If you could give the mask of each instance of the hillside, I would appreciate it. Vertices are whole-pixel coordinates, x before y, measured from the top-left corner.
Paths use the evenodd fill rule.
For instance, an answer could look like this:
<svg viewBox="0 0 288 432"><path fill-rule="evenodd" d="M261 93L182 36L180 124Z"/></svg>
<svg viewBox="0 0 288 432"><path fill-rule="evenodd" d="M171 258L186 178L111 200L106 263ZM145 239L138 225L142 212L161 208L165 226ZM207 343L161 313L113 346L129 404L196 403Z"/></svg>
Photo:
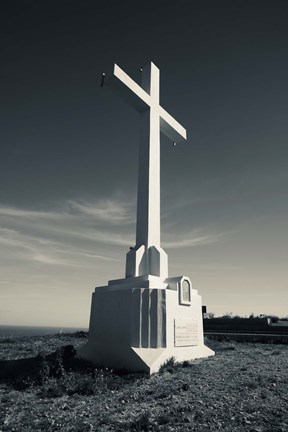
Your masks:
<svg viewBox="0 0 288 432"><path fill-rule="evenodd" d="M281 345L207 341L208 345L216 351L216 355L210 358L176 365L171 361L161 372L150 377L142 374L127 374L105 370L98 370L73 360L74 349L85 343L86 333L78 333L67 335L42 336L0 339L0 399L1 403L0 418L0 431L32 432L49 431L95 431L99 432L144 431L173 431L178 432L195 431L199 432L222 431L288 432L288 399L287 388L288 346Z"/></svg>

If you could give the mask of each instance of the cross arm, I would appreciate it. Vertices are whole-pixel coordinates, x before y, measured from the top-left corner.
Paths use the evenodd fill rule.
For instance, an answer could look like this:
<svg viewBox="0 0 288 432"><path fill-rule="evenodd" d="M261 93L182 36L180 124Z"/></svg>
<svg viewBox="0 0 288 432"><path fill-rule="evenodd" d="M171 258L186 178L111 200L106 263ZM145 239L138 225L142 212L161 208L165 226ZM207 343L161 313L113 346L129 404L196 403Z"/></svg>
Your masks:
<svg viewBox="0 0 288 432"><path fill-rule="evenodd" d="M178 143L183 141L187 139L187 135L186 131L182 125L180 124L169 114L161 107L160 108L160 124L161 132L162 132L169 138L174 142Z"/></svg>
<svg viewBox="0 0 288 432"><path fill-rule="evenodd" d="M135 82L116 64L114 64L113 69L105 77L105 85L107 84L112 87L118 90L126 101L139 111L142 112L148 108L150 104L150 95L147 93Z"/></svg>

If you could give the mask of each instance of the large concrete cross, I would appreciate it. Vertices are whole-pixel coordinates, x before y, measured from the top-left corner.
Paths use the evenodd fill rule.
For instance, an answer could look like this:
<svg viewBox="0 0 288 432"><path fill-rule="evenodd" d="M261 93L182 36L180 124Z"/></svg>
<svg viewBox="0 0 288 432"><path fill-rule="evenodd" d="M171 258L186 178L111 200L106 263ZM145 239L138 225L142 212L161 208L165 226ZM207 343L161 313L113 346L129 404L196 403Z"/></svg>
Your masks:
<svg viewBox="0 0 288 432"><path fill-rule="evenodd" d="M168 277L168 256L160 246L160 130L175 142L186 139L186 130L170 116L159 104L159 70L152 63L143 69L141 87L137 84L115 64L110 78L106 82L114 84L123 90L123 93L141 113L141 138L139 170L137 214L137 231L136 246L128 252L126 260L126 278L110 280L107 286L96 287L92 299L88 343L78 351L78 356L95 364L115 369L125 369L129 371L144 371L150 374L158 371L161 365L172 357L181 362L212 355L215 353L204 345L201 298L193 287L190 280L187 276Z"/></svg>
<svg viewBox="0 0 288 432"><path fill-rule="evenodd" d="M169 114L160 105L159 97L160 89L160 71L152 62L141 70L141 86L131 79L118 65L114 64L113 71L104 81L121 90L124 98L141 113L141 125L138 178L137 218L136 233L136 242L135 251L144 245L146 251L153 246L160 250L160 131L162 132L175 143L186 140L186 130Z"/></svg>

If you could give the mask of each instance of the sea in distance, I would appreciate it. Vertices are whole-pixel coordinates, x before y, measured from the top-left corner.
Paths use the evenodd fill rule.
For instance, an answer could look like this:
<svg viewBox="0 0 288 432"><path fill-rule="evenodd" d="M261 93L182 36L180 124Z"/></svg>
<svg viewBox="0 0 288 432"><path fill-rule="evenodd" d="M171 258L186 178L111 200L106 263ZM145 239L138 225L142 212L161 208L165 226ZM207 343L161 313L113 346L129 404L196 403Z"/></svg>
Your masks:
<svg viewBox="0 0 288 432"><path fill-rule="evenodd" d="M52 327L22 326L18 326L0 325L0 337L16 337L29 336L44 335L48 335L66 333L73 333L79 331L88 331L87 328L74 327L76 328L70 327Z"/></svg>

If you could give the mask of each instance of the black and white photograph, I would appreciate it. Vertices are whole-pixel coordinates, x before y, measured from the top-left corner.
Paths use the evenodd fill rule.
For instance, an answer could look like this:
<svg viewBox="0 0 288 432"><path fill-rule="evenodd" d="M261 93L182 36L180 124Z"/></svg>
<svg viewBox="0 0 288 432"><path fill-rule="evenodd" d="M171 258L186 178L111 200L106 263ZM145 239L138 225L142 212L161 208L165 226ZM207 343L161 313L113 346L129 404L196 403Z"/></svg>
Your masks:
<svg viewBox="0 0 288 432"><path fill-rule="evenodd" d="M146 0L0 0L0 432L288 432L288 119L288 3L284 0Z"/></svg>

